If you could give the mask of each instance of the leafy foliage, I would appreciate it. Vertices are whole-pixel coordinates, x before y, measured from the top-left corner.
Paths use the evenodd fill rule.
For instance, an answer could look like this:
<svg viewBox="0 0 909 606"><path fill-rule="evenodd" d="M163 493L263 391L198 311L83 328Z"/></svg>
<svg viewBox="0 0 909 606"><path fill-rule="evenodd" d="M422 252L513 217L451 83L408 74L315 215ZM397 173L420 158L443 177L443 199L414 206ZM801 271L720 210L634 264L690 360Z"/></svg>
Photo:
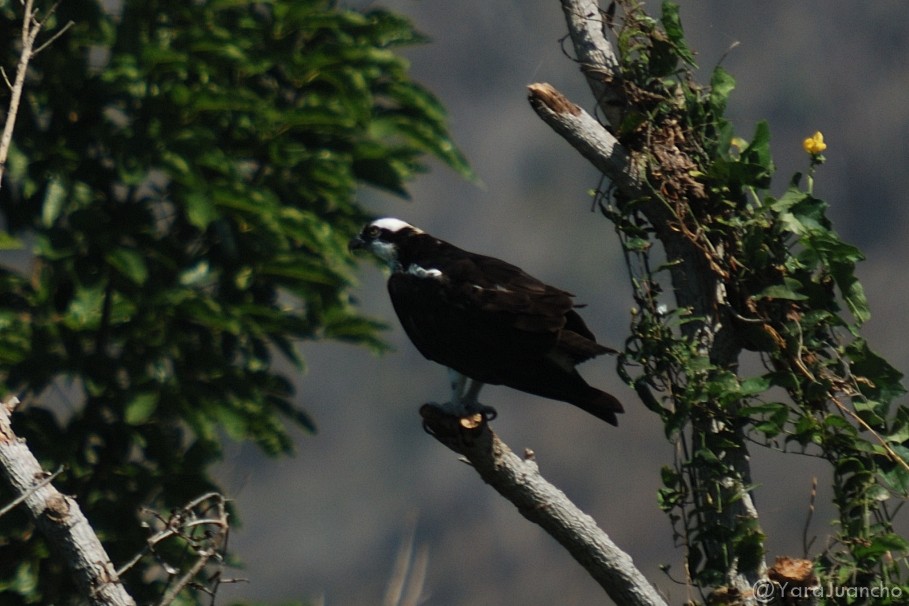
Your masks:
<svg viewBox="0 0 909 606"><path fill-rule="evenodd" d="M664 469L659 501L688 551L688 571L695 584L705 587L725 584L731 569L754 570L764 557L764 537L755 517L729 518L730 504L751 492L751 479L737 474L733 461L746 456L745 440L826 459L832 468L834 500L839 512L837 535L814 560L822 580L868 587L873 583L906 585L909 543L894 532L892 500L904 502L909 492L908 408L895 402L904 393L899 372L871 350L860 329L871 313L855 269L863 254L839 238L826 215L827 204L813 195L814 172L825 161L815 145L809 156L808 176L795 175L781 196L769 192L774 171L767 123L758 124L750 143L737 138L723 114L735 80L720 67L714 69L709 88L693 82L693 55L686 45L676 4L664 1L661 21L648 17L636 1L620 2L626 18L615 34L620 50L624 92L629 104L617 136L640 159L659 210L648 216L640 210L646 201L603 196L600 204L623 238L638 302L622 370L647 406L662 417L668 437L678 445L676 462ZM695 264L686 271L717 283L717 308L696 317L685 300L673 307L664 296L665 274L684 261ZM697 258L683 259L666 250L667 263L654 269L654 240L666 241L666 229L650 220L655 214L687 241ZM757 377L741 377L737 367L742 350L757 352L766 370Z"/></svg>
<svg viewBox="0 0 909 606"><path fill-rule="evenodd" d="M354 312L346 294L353 279L345 243L367 216L354 201L355 188L368 184L404 196L406 180L425 169L421 158L431 153L464 174L470 172L446 133L444 111L433 96L407 77L407 65L394 49L425 41L405 19L381 10L358 12L339 8L329 0L124 1L114 14L102 1L61 2L48 27L71 20L76 25L33 60L0 202L6 228L2 247L23 249L21 254L8 253L0 272L0 372L8 390L27 395L28 406L15 423L48 467L67 466L62 490L77 495L116 563L125 561L145 543L135 513L141 505L167 510L215 487L207 469L218 459L220 434L254 442L271 455L290 451L290 426L312 430L314 423L294 402L292 386L276 355L302 369L295 343L302 339L330 338L380 348L379 324ZM0 590L24 603L64 603L72 593L67 574L46 557L46 546L14 515L0 520ZM9 67L17 63L18 4L0 7L0 60ZM129 585L139 602L155 599L164 580L147 566L136 566L127 580L160 580ZM69 401L65 410L49 408L62 389Z"/></svg>

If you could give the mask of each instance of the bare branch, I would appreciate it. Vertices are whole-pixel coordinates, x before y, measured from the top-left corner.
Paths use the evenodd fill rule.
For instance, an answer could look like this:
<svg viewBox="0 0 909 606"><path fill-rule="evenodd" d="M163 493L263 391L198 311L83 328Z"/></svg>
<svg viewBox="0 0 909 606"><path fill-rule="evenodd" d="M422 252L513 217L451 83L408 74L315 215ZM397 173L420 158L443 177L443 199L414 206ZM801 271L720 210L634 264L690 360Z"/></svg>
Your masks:
<svg viewBox="0 0 909 606"><path fill-rule="evenodd" d="M548 83L536 83L528 86L528 102L541 119L570 144L586 159L624 191L629 198L636 198L646 194L645 184L638 170L633 165L628 153L615 137L592 116L580 107L573 103Z"/></svg>
<svg viewBox="0 0 909 606"><path fill-rule="evenodd" d="M22 47L14 81L11 85L4 70L3 77L11 92L9 105L6 115L6 119L0 139L0 188L2 188L3 178L17 116L20 105L29 63L33 57L55 41L72 26L72 22L67 23L47 41L35 49L35 42L44 24L37 16L38 12L33 6L33 0L25 0L23 12L21 35ZM55 11L57 3L48 12L48 16Z"/></svg>
<svg viewBox="0 0 909 606"><path fill-rule="evenodd" d="M0 409L0 474L16 494L24 496L23 502L32 520L45 536L48 542L61 556L73 574L82 596L88 603L97 606L135 606L134 600L130 597L121 583L107 554L75 500L60 493L51 483L43 481L47 475L24 442L13 433L10 421L10 408L4 404Z"/></svg>
<svg viewBox="0 0 909 606"><path fill-rule="evenodd" d="M594 96L608 123L615 128L621 124L624 106L618 58L612 46L607 39L604 32L607 25L601 14L597 0L560 0L578 61Z"/></svg>
<svg viewBox="0 0 909 606"><path fill-rule="evenodd" d="M69 21L59 30L52 35L48 40L43 43L32 52L32 56L35 56L40 53L55 42L59 38L74 25L74 21Z"/></svg>
<svg viewBox="0 0 909 606"><path fill-rule="evenodd" d="M204 551L202 552L197 552L199 557L190 569L172 586L159 603L159 606L166 606L175 601L178 595L205 567L212 556L217 554L211 551Z"/></svg>
<svg viewBox="0 0 909 606"><path fill-rule="evenodd" d="M11 511L37 490L45 486L50 483L63 472L63 468L61 465L54 473L49 475L38 483L30 490L26 493L19 496L5 506L0 511L0 517L1 517Z"/></svg>
<svg viewBox="0 0 909 606"><path fill-rule="evenodd" d="M116 572L121 575L134 566L146 555L153 554L169 576L174 577L181 571L165 561L156 550L160 544L171 539L180 540L195 557L195 561L176 579L171 579L171 585L159 603L162 606L172 603L183 590L191 586L214 597L220 584L241 582L245 579L223 579L220 567L201 583L199 578L212 561L220 565L224 564L230 526L226 498L218 492L210 492L193 499L180 508L174 510L166 517L150 509L144 511L155 519L153 533L146 541L146 546Z"/></svg>
<svg viewBox="0 0 909 606"><path fill-rule="evenodd" d="M666 606L666 601L635 566L630 556L619 548L589 515L580 510L565 494L543 478L533 458L521 459L508 448L489 427L481 414L466 418L451 417L437 404L425 404L420 411L427 431L445 445L468 460L485 482L514 504L524 517L539 525L568 550L571 554L605 590L612 600L624 606Z"/></svg>

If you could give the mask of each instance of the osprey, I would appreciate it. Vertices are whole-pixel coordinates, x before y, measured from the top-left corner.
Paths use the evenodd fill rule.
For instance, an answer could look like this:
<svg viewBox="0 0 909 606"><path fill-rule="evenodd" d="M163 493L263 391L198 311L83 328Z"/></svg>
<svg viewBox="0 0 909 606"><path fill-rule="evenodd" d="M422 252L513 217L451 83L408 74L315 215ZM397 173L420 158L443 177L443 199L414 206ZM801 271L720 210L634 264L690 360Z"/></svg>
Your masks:
<svg viewBox="0 0 909 606"><path fill-rule="evenodd" d="M579 363L612 350L597 343L594 336L577 313L570 293L545 284L517 267L499 259L469 252L434 237L399 219L383 218L368 224L349 244L349 250L366 249L390 265L391 271L388 288L394 308L406 333L423 356L449 368L452 386L452 405L462 410L477 410L477 394L483 384L505 385L532 394L570 403L613 425L617 425L616 414L624 411L616 398L587 384L574 367ZM474 380L467 389L466 378Z"/></svg>

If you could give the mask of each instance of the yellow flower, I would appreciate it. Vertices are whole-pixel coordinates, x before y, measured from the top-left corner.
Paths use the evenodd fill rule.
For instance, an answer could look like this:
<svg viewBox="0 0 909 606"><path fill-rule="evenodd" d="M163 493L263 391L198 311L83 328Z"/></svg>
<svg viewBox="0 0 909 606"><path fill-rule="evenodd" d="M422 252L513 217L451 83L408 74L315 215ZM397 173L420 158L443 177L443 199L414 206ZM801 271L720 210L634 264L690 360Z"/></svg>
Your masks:
<svg viewBox="0 0 909 606"><path fill-rule="evenodd" d="M803 148L806 153L813 155L821 154L828 147L824 142L823 134L819 131L817 131L810 137L803 140Z"/></svg>

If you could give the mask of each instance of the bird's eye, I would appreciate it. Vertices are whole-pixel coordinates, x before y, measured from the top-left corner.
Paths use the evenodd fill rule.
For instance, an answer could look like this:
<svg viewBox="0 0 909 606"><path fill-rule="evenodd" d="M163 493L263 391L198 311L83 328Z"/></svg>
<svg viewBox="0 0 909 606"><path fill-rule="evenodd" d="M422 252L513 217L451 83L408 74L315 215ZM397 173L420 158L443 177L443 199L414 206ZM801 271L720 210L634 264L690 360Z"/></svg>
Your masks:
<svg viewBox="0 0 909 606"><path fill-rule="evenodd" d="M381 231L379 227L375 226L370 226L367 230L366 234L370 238L375 238L379 236L380 232Z"/></svg>

